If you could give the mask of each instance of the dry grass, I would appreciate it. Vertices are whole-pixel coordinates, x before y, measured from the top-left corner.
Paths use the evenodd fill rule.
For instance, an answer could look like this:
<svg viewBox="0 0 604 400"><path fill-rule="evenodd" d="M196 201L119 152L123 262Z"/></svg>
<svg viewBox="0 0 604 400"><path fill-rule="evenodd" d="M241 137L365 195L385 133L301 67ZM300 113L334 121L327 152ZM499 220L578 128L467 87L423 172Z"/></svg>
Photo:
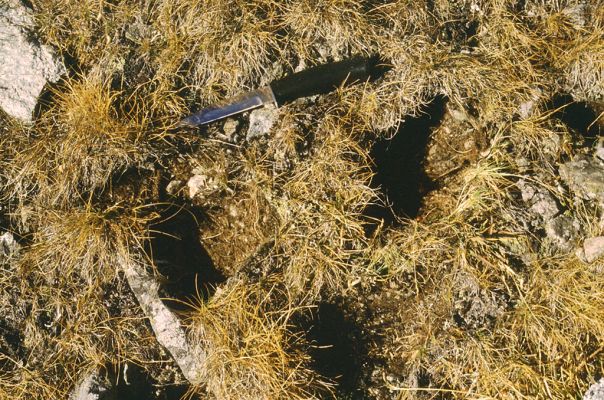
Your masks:
<svg viewBox="0 0 604 400"><path fill-rule="evenodd" d="M137 116L120 118L115 108L116 93L111 92L107 84L92 75L67 80L56 92L56 103L41 119L33 132L27 132L28 138L19 147L6 143L14 153L5 163L6 191L9 198L25 203L32 200L53 206L62 206L87 199L93 191L103 189L113 174L122 172L130 166L140 164L150 156L140 128L145 125ZM17 136L26 132L16 132Z"/></svg>
<svg viewBox="0 0 604 400"><path fill-rule="evenodd" d="M207 353L203 366L204 387L215 399L310 399L330 389L330 384L321 380L319 376L310 368L311 360L305 350L308 346L302 333L296 331L291 322L293 315L302 311L291 307L287 302L287 294L273 286L266 287L241 281L231 281L228 285L220 288L208 303L198 303L191 315L189 324L193 341L204 347Z"/></svg>
<svg viewBox="0 0 604 400"><path fill-rule="evenodd" d="M230 0L122 1L32 0L41 39L72 59L75 72L52 90L51 102L32 126L25 126L0 114L0 211L27 243L17 257L2 265L2 311L17 314L21 307L24 355L0 355L0 398L65 398L84 369L126 359L145 364L157 350L135 310L115 317L106 304L106 288L121 287L116 257L138 257L151 216L151 203L161 201L162 188L122 196L112 188L122 173L155 165L158 176L169 180L176 151L220 181L218 190L194 201L208 217L198 232L217 266L231 278L206 302L189 311L191 341L207 348L206 390L216 398L311 398L331 389L314 370L303 335L292 327L292 316L325 299L358 297L367 307L388 311L361 323L376 327L381 345L370 349L371 355L394 380L374 379L367 384L384 398L418 399L433 398L575 398L604 373L604 283L596 265L583 265L574 255L551 248L540 230L524 223L530 217L514 183L523 178L551 194L563 211L579 220L584 236L602 235L598 206L573 197L558 179L558 165L578 151L583 140L548 109L547 102L557 93L570 93L576 101L603 102L604 7L601 1L503 1ZM427 196L417 220L399 220L367 237L366 207L379 201L380 191L372 186L372 161L368 156L372 143L392 131L439 94L464 115L466 125L485 138L486 148L476 149L477 157L436 182L440 188ZM394 67L383 79L284 107L268 137L228 145L212 139L220 124L199 133L209 138L167 129L188 111L266 83L293 70L358 53L381 53ZM386 287L402 295L401 303L377 308L366 294L380 299ZM18 306L12 305L15 287L21 291Z"/></svg>
<svg viewBox="0 0 604 400"><path fill-rule="evenodd" d="M3 365L0 394L4 398L26 399L37 398L66 398L73 387L81 378L81 372L121 363L127 360L139 364L148 363L158 356L157 346L149 328L144 323L124 281L118 275L118 257L134 257L129 252L137 243L129 243L139 237L145 221L134 216L129 218L122 210L110 209L101 212L88 208L65 212L49 211L39 216L42 222L31 239L31 244L20 250L23 256L12 260L7 267L9 274L2 282L2 305L7 312L6 318L19 320L20 333L21 359L7 358L8 363ZM10 297L15 290L19 293L17 297Z"/></svg>

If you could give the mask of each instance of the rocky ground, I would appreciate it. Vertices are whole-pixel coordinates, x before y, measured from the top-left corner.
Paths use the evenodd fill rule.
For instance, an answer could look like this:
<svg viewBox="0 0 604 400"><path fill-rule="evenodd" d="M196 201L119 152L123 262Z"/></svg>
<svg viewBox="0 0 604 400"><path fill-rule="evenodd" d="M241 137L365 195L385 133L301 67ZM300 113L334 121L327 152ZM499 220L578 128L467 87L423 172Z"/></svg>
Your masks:
<svg viewBox="0 0 604 400"><path fill-rule="evenodd" d="M601 1L360 1L356 0L150 1L101 2L0 0L0 382L0 398L47 399L377 399L601 399L604 370L604 39L604 8ZM199 108L299 70L358 54L379 54L393 66L381 79L297 101L279 109L264 108L195 130L175 127L180 118Z"/></svg>

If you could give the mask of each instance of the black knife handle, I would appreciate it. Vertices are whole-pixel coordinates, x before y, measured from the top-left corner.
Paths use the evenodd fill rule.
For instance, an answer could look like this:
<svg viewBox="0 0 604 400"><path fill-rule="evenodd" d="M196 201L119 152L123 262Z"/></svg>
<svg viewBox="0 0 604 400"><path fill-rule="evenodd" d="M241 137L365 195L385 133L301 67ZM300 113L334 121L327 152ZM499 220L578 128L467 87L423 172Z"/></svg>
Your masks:
<svg viewBox="0 0 604 400"><path fill-rule="evenodd" d="M320 94L324 94L333 91L343 83L350 84L361 81L366 81L370 79L376 79L389 69L383 62L379 56L375 56L368 58L360 56L356 56L342 61L317 66L301 71L272 82L270 86L273 91L277 105L280 106L284 104L300 98Z"/></svg>

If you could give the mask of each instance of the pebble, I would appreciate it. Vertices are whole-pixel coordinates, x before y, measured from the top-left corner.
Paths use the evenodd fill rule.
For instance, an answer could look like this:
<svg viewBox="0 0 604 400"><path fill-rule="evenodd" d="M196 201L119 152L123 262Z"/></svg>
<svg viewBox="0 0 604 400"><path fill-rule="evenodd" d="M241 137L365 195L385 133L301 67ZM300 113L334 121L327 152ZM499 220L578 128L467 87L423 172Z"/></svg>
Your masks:
<svg viewBox="0 0 604 400"><path fill-rule="evenodd" d="M586 239L582 247L577 250L577 254L578 258L585 262L590 263L595 261L604 255L604 236L599 236Z"/></svg>

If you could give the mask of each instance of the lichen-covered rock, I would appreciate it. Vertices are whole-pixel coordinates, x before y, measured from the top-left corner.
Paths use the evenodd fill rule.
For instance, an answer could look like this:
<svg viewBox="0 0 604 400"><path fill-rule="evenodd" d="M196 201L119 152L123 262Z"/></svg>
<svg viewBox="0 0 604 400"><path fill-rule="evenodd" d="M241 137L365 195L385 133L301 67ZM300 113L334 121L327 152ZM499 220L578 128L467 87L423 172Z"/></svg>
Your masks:
<svg viewBox="0 0 604 400"><path fill-rule="evenodd" d="M604 400L604 378L602 378L596 383L590 387L588 391L584 394L583 400Z"/></svg>
<svg viewBox="0 0 604 400"><path fill-rule="evenodd" d="M545 223L545 229L546 235L550 242L561 251L566 252L571 250L575 246L581 230L581 226L577 220L567 215L561 215Z"/></svg>
<svg viewBox="0 0 604 400"><path fill-rule="evenodd" d="M541 219L545 221L549 220L559 213L559 209L555 198L545 189L532 184L525 180L519 180L516 184L521 193L522 199L529 207L530 211Z"/></svg>
<svg viewBox="0 0 604 400"><path fill-rule="evenodd" d="M32 115L40 94L47 82L56 82L66 71L65 67L50 47L38 43L33 37L33 18L30 10L18 0L5 0L0 3L0 61L0 107L8 114L23 121L28 122L32 120Z"/></svg>
<svg viewBox="0 0 604 400"><path fill-rule="evenodd" d="M577 196L586 200L595 200L604 205L604 162L596 158L583 155L578 155L570 161L565 163L560 166L560 176Z"/></svg>
<svg viewBox="0 0 604 400"><path fill-rule="evenodd" d="M455 314L453 317L458 326L474 330L478 330L484 328L490 329L498 318L505 312L505 302L493 292L481 287L475 279L469 276L462 275L458 279L455 286L457 288L454 296L454 308Z"/></svg>

